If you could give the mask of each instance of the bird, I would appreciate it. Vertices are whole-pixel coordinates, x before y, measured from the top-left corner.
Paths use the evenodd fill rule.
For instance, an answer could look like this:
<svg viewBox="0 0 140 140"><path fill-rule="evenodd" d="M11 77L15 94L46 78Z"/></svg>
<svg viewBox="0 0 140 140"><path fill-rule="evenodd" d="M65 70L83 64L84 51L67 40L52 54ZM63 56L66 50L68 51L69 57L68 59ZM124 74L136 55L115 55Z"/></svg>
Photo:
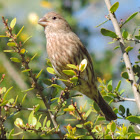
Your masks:
<svg viewBox="0 0 140 140"><path fill-rule="evenodd" d="M118 116L114 113L112 109L108 104L103 98L98 89L95 81L96 81L92 60L87 50L80 40L78 36L72 31L72 29L69 24L64 18L61 14L51 11L53 12L49 12L39 19L38 24L39 24L44 27L44 30L46 38L46 47L48 56L50 60L55 71L60 79L65 79L70 78L62 71L64 70L71 69L66 65L69 64L79 65L82 60L85 59L87 60L87 65L85 69L80 75L80 84L75 87L74 90L76 90L84 94L88 97L95 101L98 105L103 113L107 121L116 120ZM70 85L69 83L65 83L68 88Z"/></svg>

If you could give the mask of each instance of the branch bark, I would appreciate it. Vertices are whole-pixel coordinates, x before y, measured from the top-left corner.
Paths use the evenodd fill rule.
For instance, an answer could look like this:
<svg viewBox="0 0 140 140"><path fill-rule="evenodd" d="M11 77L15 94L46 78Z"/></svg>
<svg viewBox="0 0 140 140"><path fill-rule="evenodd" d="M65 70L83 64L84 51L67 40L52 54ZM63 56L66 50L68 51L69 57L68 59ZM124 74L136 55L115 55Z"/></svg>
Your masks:
<svg viewBox="0 0 140 140"><path fill-rule="evenodd" d="M140 110L140 92L139 94L137 87L138 89L138 86L135 79L134 74L131 63L129 57L128 53L126 53L125 49L126 47L122 36L118 22L116 18L115 13L112 13L110 12L111 4L110 0L105 0L106 5L109 12L110 18L114 27L116 33L120 39L119 40L121 49L123 56L123 57L125 64L129 77L129 78L131 82L132 91L133 91L137 106L138 106L139 112Z"/></svg>

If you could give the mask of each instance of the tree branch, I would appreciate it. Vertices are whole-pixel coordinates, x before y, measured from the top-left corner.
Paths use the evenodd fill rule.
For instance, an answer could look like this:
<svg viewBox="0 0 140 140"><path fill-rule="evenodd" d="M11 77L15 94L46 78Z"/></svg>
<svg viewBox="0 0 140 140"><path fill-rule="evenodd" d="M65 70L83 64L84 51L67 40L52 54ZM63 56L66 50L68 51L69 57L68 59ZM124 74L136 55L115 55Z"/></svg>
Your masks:
<svg viewBox="0 0 140 140"><path fill-rule="evenodd" d="M51 111L49 111L50 110L50 106L45 97L43 94L43 90L44 90L42 86L38 84L38 80L35 76L32 71L32 68L29 72L29 77L32 79L32 83L31 83L33 87L33 88L37 90L37 95L38 93L41 97L45 105L48 110L49 115L50 119L51 119L53 124L55 128L58 128L58 125L56 119L55 120L54 116ZM6 21L4 17L2 17L3 22L8 32L8 37L11 38L12 38L13 42L17 45L14 47L12 47L15 51L16 52L20 55L21 59L22 65L25 66L25 69L30 69L29 65L29 61L27 59L26 61L25 55L20 53L22 46L21 42L18 42L16 36L12 33L12 29L8 26L7 19ZM63 134L61 132L59 128L57 133L59 136L61 140L63 138Z"/></svg>
<svg viewBox="0 0 140 140"><path fill-rule="evenodd" d="M134 95L139 111L140 111L140 92L139 94L137 87L138 89L138 86L135 79L133 71L129 57L127 52L126 54L125 48L126 48L123 38L122 37L122 36L118 22L116 18L115 13L111 13L110 11L111 5L110 0L105 0L106 5L109 12L110 18L114 27L116 33L120 39L119 40L121 49L123 56L123 57L125 64L129 77L129 80L130 78L132 88Z"/></svg>

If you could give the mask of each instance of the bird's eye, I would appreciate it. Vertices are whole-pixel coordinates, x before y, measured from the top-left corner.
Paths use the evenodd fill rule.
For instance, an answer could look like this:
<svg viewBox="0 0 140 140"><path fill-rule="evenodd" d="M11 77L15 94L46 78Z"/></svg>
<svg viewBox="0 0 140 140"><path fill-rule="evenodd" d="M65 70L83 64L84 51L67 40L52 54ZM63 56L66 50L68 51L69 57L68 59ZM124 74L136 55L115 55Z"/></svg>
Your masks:
<svg viewBox="0 0 140 140"><path fill-rule="evenodd" d="M54 16L52 19L54 20L58 18Z"/></svg>

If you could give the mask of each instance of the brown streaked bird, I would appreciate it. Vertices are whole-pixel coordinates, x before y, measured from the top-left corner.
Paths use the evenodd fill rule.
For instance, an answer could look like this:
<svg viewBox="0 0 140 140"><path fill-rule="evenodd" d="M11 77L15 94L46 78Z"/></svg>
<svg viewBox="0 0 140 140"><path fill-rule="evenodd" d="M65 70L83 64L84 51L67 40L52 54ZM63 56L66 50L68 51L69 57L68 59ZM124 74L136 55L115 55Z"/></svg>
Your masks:
<svg viewBox="0 0 140 140"><path fill-rule="evenodd" d="M69 77L63 73L62 70L69 69L66 64L70 64L79 65L82 60L85 59L87 60L87 65L86 69L80 74L81 84L77 86L74 90L75 90L79 91L95 101L98 105L104 114L107 121L108 120L109 121L117 119L116 115L111 108L106 102L101 95L97 88L95 81L95 75L94 73L92 61L90 56L88 52L78 37L72 30L70 26L66 20L60 15L57 13L53 12L49 12L37 22L44 27L47 43L47 50L48 56L52 64L54 69L61 79L66 79ZM65 82L66 86L70 86L71 85L67 85Z"/></svg>

